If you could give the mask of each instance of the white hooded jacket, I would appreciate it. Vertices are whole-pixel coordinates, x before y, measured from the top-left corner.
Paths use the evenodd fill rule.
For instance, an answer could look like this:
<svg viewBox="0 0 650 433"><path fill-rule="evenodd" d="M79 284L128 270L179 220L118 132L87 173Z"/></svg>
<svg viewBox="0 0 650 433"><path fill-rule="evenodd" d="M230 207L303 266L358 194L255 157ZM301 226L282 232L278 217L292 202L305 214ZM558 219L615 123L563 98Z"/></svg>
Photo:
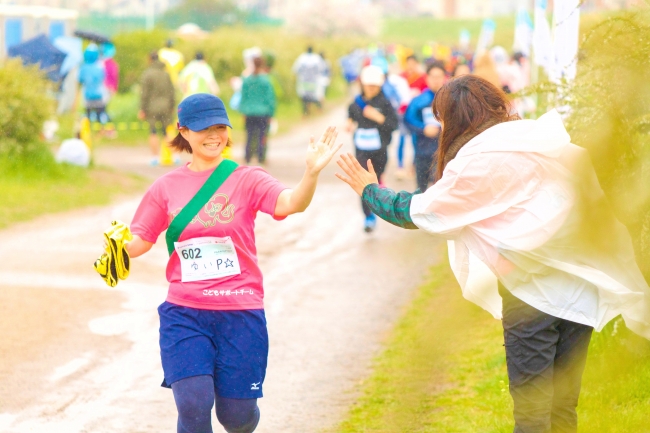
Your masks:
<svg viewBox="0 0 650 433"><path fill-rule="evenodd" d="M637 265L628 231L614 216L599 184L587 151L572 144L558 113L554 110L537 119L502 123L491 127L468 142L445 168L442 178L424 193L413 197L410 210L412 220L419 228L448 239L450 263L465 298L484 308L496 318L501 318L502 305L497 286L497 278L516 297L537 309L553 316L594 327L598 331L620 313L631 330L650 340L650 290Z"/></svg>

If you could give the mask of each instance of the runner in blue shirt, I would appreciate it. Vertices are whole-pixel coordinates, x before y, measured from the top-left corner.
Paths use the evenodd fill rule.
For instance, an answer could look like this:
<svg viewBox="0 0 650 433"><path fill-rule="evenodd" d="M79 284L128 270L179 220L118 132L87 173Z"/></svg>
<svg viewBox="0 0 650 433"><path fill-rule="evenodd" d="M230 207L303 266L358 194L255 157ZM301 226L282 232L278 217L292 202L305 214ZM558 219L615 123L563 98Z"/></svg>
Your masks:
<svg viewBox="0 0 650 433"><path fill-rule="evenodd" d="M91 122L99 122L103 125L108 122L108 116L106 113L106 104L105 99L107 95L107 91L105 85L105 70L103 65L100 61L99 50L96 44L90 43L84 52L84 62L79 71L79 82L82 86L84 102L87 116Z"/></svg>
<svg viewBox="0 0 650 433"><path fill-rule="evenodd" d="M445 83L446 77L446 72L442 63L434 62L427 67L426 76L427 89L421 94L413 99L406 110L404 121L407 127L413 133L415 141L415 156L416 174L418 189L422 192L426 191L432 179L434 156L438 148L438 138L440 131L440 125L436 120L431 109L435 94Z"/></svg>

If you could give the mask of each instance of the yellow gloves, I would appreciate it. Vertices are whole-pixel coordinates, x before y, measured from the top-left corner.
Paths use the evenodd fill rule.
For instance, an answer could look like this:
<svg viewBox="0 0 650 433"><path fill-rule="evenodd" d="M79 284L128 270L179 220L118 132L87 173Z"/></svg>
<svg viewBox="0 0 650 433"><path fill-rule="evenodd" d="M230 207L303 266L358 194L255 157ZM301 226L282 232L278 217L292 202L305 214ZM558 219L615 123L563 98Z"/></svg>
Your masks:
<svg viewBox="0 0 650 433"><path fill-rule="evenodd" d="M128 226L122 222L118 221L112 221L110 227L103 233L106 240L106 252L101 255L94 263L95 269L104 280L108 286L115 287L120 279L124 280L128 277L130 266L130 258L125 246L133 237Z"/></svg>

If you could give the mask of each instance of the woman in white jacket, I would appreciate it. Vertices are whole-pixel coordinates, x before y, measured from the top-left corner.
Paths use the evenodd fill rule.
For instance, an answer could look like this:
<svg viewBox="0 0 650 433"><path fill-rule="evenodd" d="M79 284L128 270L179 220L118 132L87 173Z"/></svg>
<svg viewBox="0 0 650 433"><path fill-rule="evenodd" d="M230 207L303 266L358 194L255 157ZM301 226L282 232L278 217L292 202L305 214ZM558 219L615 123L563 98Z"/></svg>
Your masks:
<svg viewBox="0 0 650 433"><path fill-rule="evenodd" d="M518 120L503 92L482 78L467 75L450 81L436 95L432 109L442 126L437 162L436 183L423 194L398 193L379 187L371 165L369 173L350 155L343 155L339 163L346 175L336 174L353 188L376 215L398 226L425 231L448 239L450 263L465 297L502 320L510 390L514 403L515 433L577 432L576 408L592 329L600 330L612 319L621 314L630 329L650 340L650 290L638 268L627 229L615 218L600 187L587 152L572 144L558 113L554 110L536 120Z"/></svg>

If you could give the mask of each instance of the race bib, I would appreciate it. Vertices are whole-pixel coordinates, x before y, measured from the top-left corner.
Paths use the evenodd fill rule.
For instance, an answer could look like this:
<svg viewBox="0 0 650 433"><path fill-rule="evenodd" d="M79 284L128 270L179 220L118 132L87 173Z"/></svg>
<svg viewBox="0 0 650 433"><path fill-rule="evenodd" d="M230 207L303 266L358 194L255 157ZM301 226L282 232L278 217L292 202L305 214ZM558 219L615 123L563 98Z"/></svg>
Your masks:
<svg viewBox="0 0 650 433"><path fill-rule="evenodd" d="M434 126L440 127L441 125L436 119L433 114L432 108L431 107L427 107L427 108L422 109L422 113L423 123L427 126L433 125Z"/></svg>
<svg viewBox="0 0 650 433"><path fill-rule="evenodd" d="M354 141L355 147L361 150L372 151L381 149L381 140L380 135L378 129L374 128L370 129L364 129L360 128L355 131Z"/></svg>
<svg viewBox="0 0 650 433"><path fill-rule="evenodd" d="M190 282L221 278L229 276L241 274L240 266L234 244L230 237L221 238L213 237L201 237L192 239L182 242L175 242L174 245L181 263L182 282Z"/></svg>

